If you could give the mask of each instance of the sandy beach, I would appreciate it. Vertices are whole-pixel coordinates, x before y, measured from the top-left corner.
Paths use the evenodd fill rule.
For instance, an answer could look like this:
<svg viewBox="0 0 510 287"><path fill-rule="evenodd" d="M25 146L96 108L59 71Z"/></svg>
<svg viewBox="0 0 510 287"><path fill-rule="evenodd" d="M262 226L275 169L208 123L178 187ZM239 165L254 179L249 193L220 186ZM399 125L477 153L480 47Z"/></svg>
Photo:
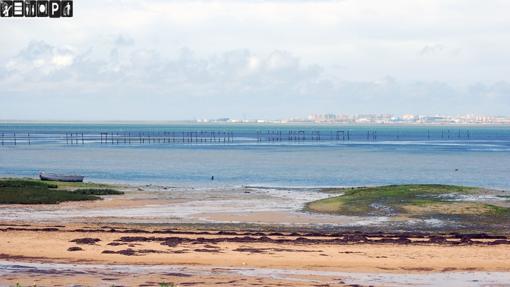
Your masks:
<svg viewBox="0 0 510 287"><path fill-rule="evenodd" d="M3 274L0 284L13 284L20 282L42 285L66 284L72 281L97 286L112 281L133 283L130 279L134 272L117 272L98 274L89 270L97 265L128 266L135 269L142 268L142 274L135 285L144 286L157 286L155 282L171 282L188 286L233 286L226 282L236 282L238 286L248 286L257 283L267 286L310 286L311 282L318 282L324 286L342 286L349 285L341 278L362 279L361 274L381 274L380 285L386 286L384 274L390 278L403 274L415 274L422 277L428 274L451 273L462 278L465 274L483 272L494 273L509 280L510 264L510 241L501 237L464 239L447 236L443 240L434 235L410 235L404 240L403 235L346 233L342 234L307 234L253 231L249 232L160 228L129 225L104 226L90 225L38 225L24 226L3 224L0 230L0 255L3 265L14 264L19 265L36 263L46 267L55 264L63 269L66 263L75 266L66 272L60 272L55 266L52 272L31 272L30 265L12 274ZM185 272L165 272L166 268L177 268L191 268L192 274ZM144 273L143 268L149 266L159 266L160 270ZM269 270L277 270L274 277L258 274L257 270L263 273ZM225 274L211 271L218 268L225 269ZM290 273L284 276L277 276L278 272ZM248 273L235 272L239 267ZM294 281L301 277L301 283Z"/></svg>

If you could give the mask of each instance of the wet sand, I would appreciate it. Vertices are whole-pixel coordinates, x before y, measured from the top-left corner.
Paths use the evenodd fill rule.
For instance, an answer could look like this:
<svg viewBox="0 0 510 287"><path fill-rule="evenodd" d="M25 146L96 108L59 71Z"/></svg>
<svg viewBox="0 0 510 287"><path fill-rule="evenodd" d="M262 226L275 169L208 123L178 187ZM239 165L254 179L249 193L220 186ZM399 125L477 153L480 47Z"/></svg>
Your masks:
<svg viewBox="0 0 510 287"><path fill-rule="evenodd" d="M465 287L476 286L506 286L509 279L508 273L496 272L428 272L399 274L395 273L366 273L315 271L308 271L284 269L222 268L214 268L191 266L144 266L122 265L64 264L42 263L24 263L20 265L14 265L0 260L0 267L4 272L2 283L14 285L17 278L27 278L27 282L40 286L158 286L162 283L173 283L177 286L312 286L320 287L333 286L444 286L461 286Z"/></svg>
<svg viewBox="0 0 510 287"><path fill-rule="evenodd" d="M127 193L123 196L104 196L104 200L85 202L67 202L56 205L13 205L3 206L0 210L0 220L31 223L36 222L58 222L64 219L69 222L82 223L92 222L103 223L146 223L150 224L167 223L242 223L303 225L310 224L339 224L346 225L358 222L366 224L366 218L322 215L300 212L307 201L328 197L330 195L313 190L298 191L274 189L237 187L229 188L200 189L190 188L175 188L159 186L123 186L118 188Z"/></svg>

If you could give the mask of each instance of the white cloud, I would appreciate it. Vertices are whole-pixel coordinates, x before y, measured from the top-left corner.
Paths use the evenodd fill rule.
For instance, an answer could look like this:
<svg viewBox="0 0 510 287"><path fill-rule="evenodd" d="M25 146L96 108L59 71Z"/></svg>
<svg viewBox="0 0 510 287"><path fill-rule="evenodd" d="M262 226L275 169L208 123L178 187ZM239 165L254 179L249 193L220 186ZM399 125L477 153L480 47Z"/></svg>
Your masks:
<svg viewBox="0 0 510 287"><path fill-rule="evenodd" d="M43 41L32 41L25 48L21 49L17 55L7 60L4 66L7 72L6 76L23 80L37 81L60 70L72 65L75 56L73 51L68 47L63 47L59 48L49 45Z"/></svg>
<svg viewBox="0 0 510 287"><path fill-rule="evenodd" d="M80 117L101 116L100 109L90 109L96 103L112 103L126 107L117 116L126 116L183 118L243 114L258 116L277 117L281 114L298 115L314 112L449 112L504 113L508 108L508 86L510 71L510 40L507 36L510 26L506 11L510 9L510 2L501 0L480 1L430 0L347 0L343 1L239 0L210 1L114 0L105 1L89 0L76 5L75 18L50 21L2 21L2 29L10 32L11 37L0 37L0 105L13 108L0 118L18 118L26 116L26 112L16 112L21 106L33 103L43 107L48 102L78 106L88 109ZM64 118L64 111L48 114ZM151 113L133 113L151 107Z"/></svg>

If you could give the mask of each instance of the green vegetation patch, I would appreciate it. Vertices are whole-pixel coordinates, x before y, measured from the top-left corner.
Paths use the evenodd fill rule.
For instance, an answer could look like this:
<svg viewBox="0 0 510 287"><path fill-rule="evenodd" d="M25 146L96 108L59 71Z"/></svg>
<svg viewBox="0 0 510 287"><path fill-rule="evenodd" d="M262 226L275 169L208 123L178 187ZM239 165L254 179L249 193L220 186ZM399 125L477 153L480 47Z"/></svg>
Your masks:
<svg viewBox="0 0 510 287"><path fill-rule="evenodd" d="M55 188L59 187L56 184L48 182L39 181L27 179L2 179L4 180L0 180L0 188L6 187L17 188Z"/></svg>
<svg viewBox="0 0 510 287"><path fill-rule="evenodd" d="M81 188L86 189L111 189L115 188L115 185L99 183L87 182L71 182L49 181L42 181L38 179L28 178L4 178L0 180L0 185L3 182L10 182L8 183L15 182L22 185L47 185L53 187L51 188L56 188L70 190Z"/></svg>
<svg viewBox="0 0 510 287"><path fill-rule="evenodd" d="M493 216L501 217L510 218L510 208L506 207L492 205L488 205L489 209L490 210L486 213Z"/></svg>
<svg viewBox="0 0 510 287"><path fill-rule="evenodd" d="M444 185L432 185L425 184L421 185L394 185L375 187L369 187L329 190L328 193L343 192L342 195L308 203L305 210L316 212L344 215L365 216L401 216L416 217L438 215L461 215L506 216L510 216L510 208L491 205L480 202L466 202L459 200L453 200L456 196L463 195L475 195L483 191L477 188L460 186Z"/></svg>
<svg viewBox="0 0 510 287"><path fill-rule="evenodd" d="M112 189L79 189L75 191L60 189L60 186L52 182L44 182L31 179L0 179L0 204L57 204L62 202L71 201L99 200L102 198L97 195L110 195L123 194L123 192Z"/></svg>

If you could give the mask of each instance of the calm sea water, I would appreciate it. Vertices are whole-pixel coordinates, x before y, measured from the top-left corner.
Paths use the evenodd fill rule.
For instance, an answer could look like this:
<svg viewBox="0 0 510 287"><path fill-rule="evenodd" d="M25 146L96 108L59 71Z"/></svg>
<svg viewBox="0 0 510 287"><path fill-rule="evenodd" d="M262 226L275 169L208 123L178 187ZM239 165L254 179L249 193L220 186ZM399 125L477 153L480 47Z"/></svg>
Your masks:
<svg viewBox="0 0 510 287"><path fill-rule="evenodd" d="M510 127L468 127L387 126L239 125L217 125L179 124L168 125L100 124L0 124L0 133L4 134L3 144L0 148L0 176L36 176L40 171L81 174L91 181L160 184L179 186L237 186L242 185L315 187L320 186L349 186L412 183L434 183L470 185L506 189L510 190ZM159 135L160 141L140 144L136 139L130 144L124 144L125 138L120 137L120 143L100 143L99 138L100 133L137 135L142 134L154 138ZM172 142L172 137L182 139L183 132L195 131L195 142ZM79 144L66 144L65 133L79 134ZM233 142L223 143L220 139L220 131L233 134ZM304 141L289 141L289 133L300 133L306 137ZM210 142L205 138L214 132L216 141ZM18 140L15 146L10 138L15 132ZM81 133L86 141L81 145ZM30 133L30 145L25 137ZM204 137L201 142L198 135Z"/></svg>

